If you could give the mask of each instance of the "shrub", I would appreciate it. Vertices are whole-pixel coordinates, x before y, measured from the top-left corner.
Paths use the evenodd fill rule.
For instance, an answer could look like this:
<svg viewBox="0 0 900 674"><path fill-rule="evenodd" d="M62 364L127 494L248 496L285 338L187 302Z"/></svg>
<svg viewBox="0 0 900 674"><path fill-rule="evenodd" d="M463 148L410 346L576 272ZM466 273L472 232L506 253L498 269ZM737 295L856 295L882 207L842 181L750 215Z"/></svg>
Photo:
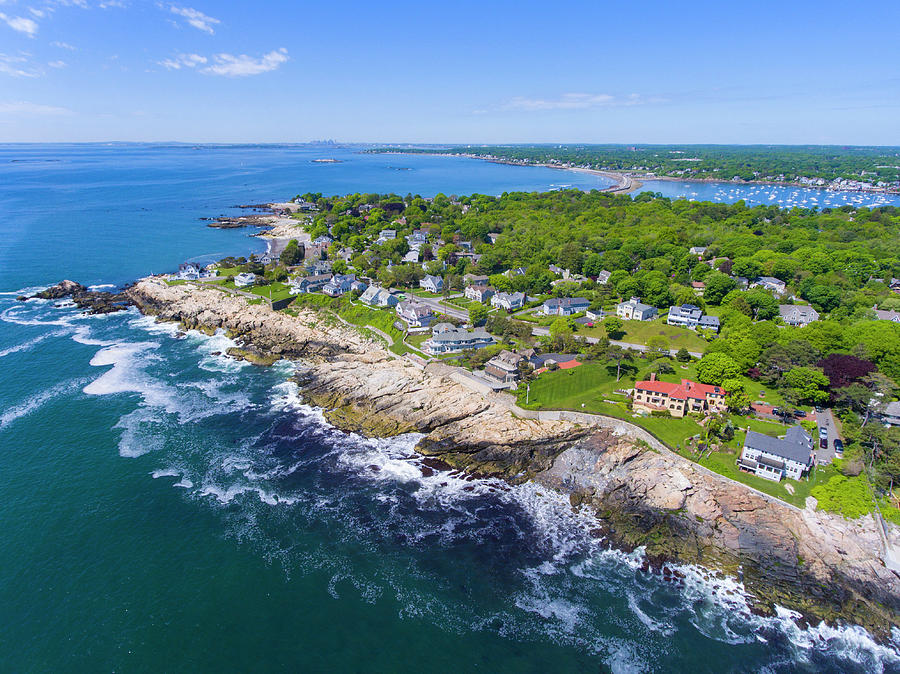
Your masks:
<svg viewBox="0 0 900 674"><path fill-rule="evenodd" d="M812 488L811 495L817 499L819 508L826 511L837 512L849 519L856 519L872 511L872 499L865 476L847 477L843 475L837 475L830 478L827 483Z"/></svg>

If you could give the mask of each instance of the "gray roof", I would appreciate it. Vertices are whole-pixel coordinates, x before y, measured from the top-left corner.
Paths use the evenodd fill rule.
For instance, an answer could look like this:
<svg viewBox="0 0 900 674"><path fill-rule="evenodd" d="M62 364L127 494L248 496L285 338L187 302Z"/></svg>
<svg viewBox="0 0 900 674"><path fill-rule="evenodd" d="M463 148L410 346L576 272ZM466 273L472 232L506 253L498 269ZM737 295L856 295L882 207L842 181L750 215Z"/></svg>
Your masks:
<svg viewBox="0 0 900 674"><path fill-rule="evenodd" d="M805 465L809 464L811 449L808 443L798 441L800 432L809 441L809 437L800 426L790 428L784 440L759 433L751 430L747 431L744 446L759 450L773 455L799 462Z"/></svg>

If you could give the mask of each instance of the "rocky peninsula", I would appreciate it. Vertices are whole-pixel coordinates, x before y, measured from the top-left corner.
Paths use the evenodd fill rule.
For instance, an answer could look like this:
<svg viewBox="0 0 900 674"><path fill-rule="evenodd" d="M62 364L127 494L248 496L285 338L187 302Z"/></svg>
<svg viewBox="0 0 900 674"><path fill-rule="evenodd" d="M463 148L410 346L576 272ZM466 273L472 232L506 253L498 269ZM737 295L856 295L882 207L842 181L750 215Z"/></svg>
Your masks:
<svg viewBox="0 0 900 674"><path fill-rule="evenodd" d="M662 448L651 447L619 420L614 428L562 420L521 419L501 398L476 394L438 368L420 366L398 357L332 316L302 309L292 316L209 287L190 284L171 286L158 279L144 279L124 291L123 297L143 313L210 333L222 329L240 343L230 354L264 365L286 357L299 363L296 378L307 401L322 408L330 422L341 429L379 438L411 432L422 433L416 449L453 469L515 481L533 480L569 494L573 507L592 508L604 524L604 534L612 544L630 549L643 546L650 566L666 569L669 561L697 563L740 579L753 598L755 610L769 614L775 605L799 611L807 620L858 623L884 639L900 624L900 577L883 563L884 537L900 540L900 532L892 525L882 533L870 516L853 521L817 510L812 502L802 510L753 491ZM66 282L47 291L54 298L82 287Z"/></svg>

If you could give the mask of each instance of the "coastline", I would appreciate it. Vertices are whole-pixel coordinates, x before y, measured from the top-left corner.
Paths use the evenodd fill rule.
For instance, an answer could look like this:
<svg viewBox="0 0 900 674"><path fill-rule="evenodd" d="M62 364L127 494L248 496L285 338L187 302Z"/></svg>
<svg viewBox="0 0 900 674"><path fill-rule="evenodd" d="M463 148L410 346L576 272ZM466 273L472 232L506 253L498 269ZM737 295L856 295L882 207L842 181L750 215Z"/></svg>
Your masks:
<svg viewBox="0 0 900 674"><path fill-rule="evenodd" d="M540 421L516 417L508 407L460 385L438 367L420 368L330 317L306 309L292 317L214 289L186 284L172 287L156 279L143 279L124 292L143 314L211 333L221 329L242 344L231 355L265 365L285 357L301 364L296 380L306 401L321 408L334 427L372 437L387 437L410 432L423 433L415 449L432 460L435 468L455 468L472 474L497 476L513 482L533 480L569 495L573 507L590 507L605 524L603 534L614 546L629 549L643 547L649 564L658 570L671 560L698 564L739 579L755 598L755 609L770 614L776 605L799 611L810 621L853 622L886 640L893 626L900 627L900 579L884 567L878 553L880 545L872 520L845 521L837 515L774 503L666 451L655 450L629 433L565 421Z"/></svg>
<svg viewBox="0 0 900 674"><path fill-rule="evenodd" d="M688 178L677 176L664 176L586 168L582 167L565 166L543 163L533 163L464 153L452 154L434 152L430 153L415 153L437 156L453 156L470 158L500 164L528 167L539 167L588 173L617 180L617 185L600 191L622 194L634 192L643 186L643 181L664 181L705 184L717 183L747 186L754 185L777 187L788 187L846 193L900 195L900 189L852 189L803 184L799 182L753 180L736 182L722 178ZM406 155L411 153L399 151L391 151L384 154ZM628 185L629 181L633 183L633 187Z"/></svg>

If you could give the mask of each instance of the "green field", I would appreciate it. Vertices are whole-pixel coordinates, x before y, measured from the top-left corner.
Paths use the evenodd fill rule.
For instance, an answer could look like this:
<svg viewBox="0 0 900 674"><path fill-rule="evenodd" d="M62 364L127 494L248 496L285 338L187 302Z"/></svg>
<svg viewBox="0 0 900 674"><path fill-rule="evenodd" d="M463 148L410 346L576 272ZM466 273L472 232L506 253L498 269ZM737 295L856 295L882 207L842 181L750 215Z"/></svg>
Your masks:
<svg viewBox="0 0 900 674"><path fill-rule="evenodd" d="M679 349L683 347L690 351L702 353L706 349L707 341L690 329L667 325L661 318L651 321L624 321L624 335L618 340L630 343L645 344L651 337L661 336L667 339L670 349ZM606 331L598 325L592 328L579 327L576 334L581 336L602 337L606 336Z"/></svg>

